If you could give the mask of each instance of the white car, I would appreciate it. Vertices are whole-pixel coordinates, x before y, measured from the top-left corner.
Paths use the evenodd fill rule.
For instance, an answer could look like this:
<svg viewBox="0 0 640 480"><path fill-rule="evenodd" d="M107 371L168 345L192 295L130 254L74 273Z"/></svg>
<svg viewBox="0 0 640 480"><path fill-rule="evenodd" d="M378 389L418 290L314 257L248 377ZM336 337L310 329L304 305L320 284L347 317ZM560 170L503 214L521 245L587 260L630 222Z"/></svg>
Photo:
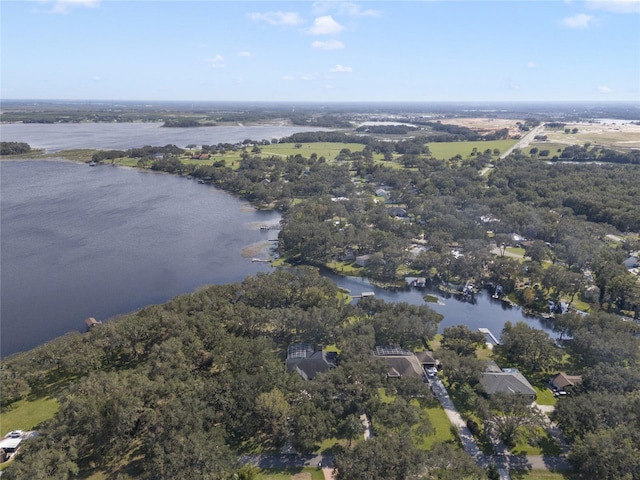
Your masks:
<svg viewBox="0 0 640 480"><path fill-rule="evenodd" d="M437 375L437 369L434 367L430 367L426 369L428 376L432 377L436 375Z"/></svg>
<svg viewBox="0 0 640 480"><path fill-rule="evenodd" d="M7 436L9 438L20 438L23 436L24 432L21 430L16 430L8 433Z"/></svg>

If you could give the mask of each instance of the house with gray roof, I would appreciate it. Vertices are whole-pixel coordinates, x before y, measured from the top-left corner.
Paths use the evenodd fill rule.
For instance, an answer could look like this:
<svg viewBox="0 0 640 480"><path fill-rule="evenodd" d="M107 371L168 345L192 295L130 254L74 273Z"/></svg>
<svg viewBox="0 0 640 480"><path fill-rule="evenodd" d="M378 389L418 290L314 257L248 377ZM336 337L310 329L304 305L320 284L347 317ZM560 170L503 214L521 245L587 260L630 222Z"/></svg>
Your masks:
<svg viewBox="0 0 640 480"><path fill-rule="evenodd" d="M498 393L504 393L524 396L531 399L532 401L536 399L536 391L524 376L516 368L506 368L502 369L496 368L495 364L490 366L482 375L480 382L489 396Z"/></svg>
<svg viewBox="0 0 640 480"><path fill-rule="evenodd" d="M337 355L335 352L327 352L321 347L314 349L311 345L303 343L290 345L287 352L286 367L287 372L296 371L304 380L311 380L319 374L336 367Z"/></svg>
<svg viewBox="0 0 640 480"><path fill-rule="evenodd" d="M384 361L388 365L387 378L399 378L403 377L424 378L426 374L421 363L414 353L395 346L377 346L373 352L375 357Z"/></svg>

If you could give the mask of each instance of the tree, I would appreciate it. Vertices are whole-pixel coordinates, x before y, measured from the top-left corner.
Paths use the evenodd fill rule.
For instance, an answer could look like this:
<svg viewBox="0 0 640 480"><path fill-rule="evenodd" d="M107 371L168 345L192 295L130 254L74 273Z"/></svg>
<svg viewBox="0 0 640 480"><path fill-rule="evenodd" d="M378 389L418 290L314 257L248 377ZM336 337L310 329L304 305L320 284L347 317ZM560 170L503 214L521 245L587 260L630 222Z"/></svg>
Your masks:
<svg viewBox="0 0 640 480"><path fill-rule="evenodd" d="M462 450L446 443L436 443L427 453L424 462L424 467L426 472L422 480L487 480L486 472L474 462L472 458Z"/></svg>
<svg viewBox="0 0 640 480"><path fill-rule="evenodd" d="M475 351L478 346L483 346L486 340L483 333L470 330L466 325L457 325L455 326L444 328L441 345L443 348L454 351L459 355L475 355Z"/></svg>
<svg viewBox="0 0 640 480"><path fill-rule="evenodd" d="M511 394L501 393L497 393L490 396L486 409L481 413L486 427L495 432L504 442L507 446L512 447L521 439L529 435L534 428L544 426L544 414L538 409L530 404L530 400L522 396Z"/></svg>
<svg viewBox="0 0 640 480"><path fill-rule="evenodd" d="M343 450L335 455L336 480L418 480L421 475L420 460L422 456L412 443L408 430L397 434L390 433L384 436L378 436L367 441L358 443L353 449Z"/></svg>
<svg viewBox="0 0 640 480"><path fill-rule="evenodd" d="M514 326L510 322L506 322L501 335L502 344L498 347L500 352L509 361L515 363L532 372L540 372L549 370L555 368L561 360L562 356L562 350L556 346L554 340L551 339L546 332L529 327L525 322L517 322Z"/></svg>
<svg viewBox="0 0 640 480"><path fill-rule="evenodd" d="M269 392L265 392L258 395L256 399L255 411L260 420L261 429L267 436L271 444L275 446L281 446L286 440L288 433L287 419L291 410L291 408L284 395L279 389L274 389Z"/></svg>
<svg viewBox="0 0 640 480"><path fill-rule="evenodd" d="M450 385L460 387L467 385L473 386L478 384L485 367L484 363L474 356L458 356L455 352L448 350L444 350L438 354L443 366L443 371L448 380Z"/></svg>
<svg viewBox="0 0 640 480"><path fill-rule="evenodd" d="M614 428L605 427L594 432L588 434L582 439L576 441L569 454L568 459L577 471L586 475L590 478L595 478L603 480L635 480L640 478L640 437L637 428L630 428L626 426L619 426Z"/></svg>
<svg viewBox="0 0 640 480"><path fill-rule="evenodd" d="M350 448L352 444L352 440L358 438L362 435L364 431L364 427L360 418L357 414L351 414L346 417L341 423L339 429L340 435L348 440L348 447Z"/></svg>

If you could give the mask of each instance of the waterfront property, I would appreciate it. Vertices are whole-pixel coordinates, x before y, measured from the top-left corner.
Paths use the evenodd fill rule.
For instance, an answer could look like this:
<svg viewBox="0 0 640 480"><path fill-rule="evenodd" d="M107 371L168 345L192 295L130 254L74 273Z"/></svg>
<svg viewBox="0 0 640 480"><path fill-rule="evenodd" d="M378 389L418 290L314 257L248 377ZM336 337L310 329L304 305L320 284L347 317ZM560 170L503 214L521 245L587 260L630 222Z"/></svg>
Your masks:
<svg viewBox="0 0 640 480"><path fill-rule="evenodd" d="M526 378L515 368L506 368L502 369L494 362L489 362L486 370L482 375L480 382L489 396L498 393L505 393L523 396L531 399L532 401L536 399L536 391Z"/></svg>
<svg viewBox="0 0 640 480"><path fill-rule="evenodd" d="M337 355L335 352L327 352L321 346L315 349L310 345L303 343L289 345L287 354L286 365L287 372L295 371L305 380L311 380L319 374L336 367Z"/></svg>
<svg viewBox="0 0 640 480"><path fill-rule="evenodd" d="M415 378L425 378L425 372L428 368L431 372L439 367L439 361L435 359L432 352L424 351L414 353L400 347L392 346L376 346L374 352L374 356L384 361L388 366L387 379L392 378L410 377Z"/></svg>

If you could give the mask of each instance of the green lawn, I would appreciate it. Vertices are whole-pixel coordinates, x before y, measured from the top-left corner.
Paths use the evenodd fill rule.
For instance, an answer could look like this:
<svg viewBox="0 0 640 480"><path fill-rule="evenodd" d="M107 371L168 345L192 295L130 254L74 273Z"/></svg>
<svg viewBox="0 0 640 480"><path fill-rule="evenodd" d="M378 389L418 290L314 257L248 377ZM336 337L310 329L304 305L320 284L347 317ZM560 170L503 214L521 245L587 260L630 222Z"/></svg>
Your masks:
<svg viewBox="0 0 640 480"><path fill-rule="evenodd" d="M425 406L420 408L420 417L428 420L434 428L434 433L423 438L422 442L417 444L418 448L426 450L430 449L435 443L455 441L455 439L451 431L451 424L443 408L439 404L436 406ZM392 403L394 400L394 396L387 395L384 389L377 389L382 403ZM420 427L420 423L412 427L412 431L416 434ZM411 404L415 406L419 406L418 399L412 399Z"/></svg>
<svg viewBox="0 0 640 480"><path fill-rule="evenodd" d="M260 469L257 479L261 480L324 480L324 474L322 470L319 470L315 467L303 467L305 468L281 469Z"/></svg>
<svg viewBox="0 0 640 480"><path fill-rule="evenodd" d="M540 437L537 441L535 445L531 445L526 442L518 442L515 447L511 449L514 454L539 455L559 455L561 452L555 440L545 431L541 428L539 428L538 433Z"/></svg>
<svg viewBox="0 0 640 480"><path fill-rule="evenodd" d="M564 473L552 472L545 470L510 470L510 475L513 480L577 480L578 478L575 474L569 473Z"/></svg>
<svg viewBox="0 0 640 480"><path fill-rule="evenodd" d="M540 405L555 405L557 402L557 398L553 396L552 391L545 387L539 387L535 386L534 388L536 391L536 402Z"/></svg>
<svg viewBox="0 0 640 480"><path fill-rule="evenodd" d="M479 153L483 153L487 148L493 151L496 147L502 153L517 143L517 140L497 140L495 141L458 142L447 142L427 143L433 157L441 159L449 159L459 154L464 158L468 158L475 147Z"/></svg>
<svg viewBox="0 0 640 480"><path fill-rule="evenodd" d="M516 255L524 257L526 251L524 248L518 247L507 247L505 251L513 255Z"/></svg>
<svg viewBox="0 0 640 480"><path fill-rule="evenodd" d="M365 146L364 144L354 143L315 142L314 142L312 143L301 143L301 148L296 148L294 143L283 143L260 146L261 152L261 156L276 155L286 157L286 156L299 154L307 158L314 152L319 157L325 157L327 161L332 160L338 155L343 148L349 149L351 152L362 151Z"/></svg>
<svg viewBox="0 0 640 480"><path fill-rule="evenodd" d="M16 402L0 413L0 434L3 435L12 430L32 430L44 421L53 417L58 409L58 403L56 399L48 397L42 397L34 400L30 400L24 399Z"/></svg>

